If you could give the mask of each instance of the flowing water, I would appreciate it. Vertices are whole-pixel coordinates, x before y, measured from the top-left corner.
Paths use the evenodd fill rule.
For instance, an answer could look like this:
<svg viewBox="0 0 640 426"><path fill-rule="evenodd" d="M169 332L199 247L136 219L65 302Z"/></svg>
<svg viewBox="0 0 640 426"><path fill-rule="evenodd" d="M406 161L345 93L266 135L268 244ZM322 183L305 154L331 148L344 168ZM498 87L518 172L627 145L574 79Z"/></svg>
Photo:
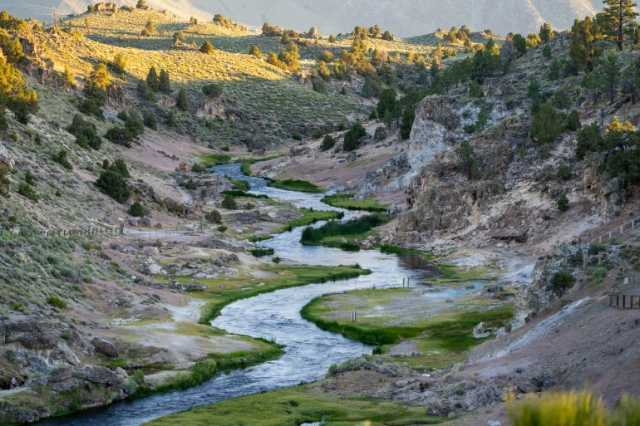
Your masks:
<svg viewBox="0 0 640 426"><path fill-rule="evenodd" d="M231 398L321 379L326 373L330 366L371 352L372 348L320 329L300 317L300 310L314 298L327 294L364 288L397 286L408 276L414 284L423 278L424 270L408 269L396 255L387 255L371 250L348 252L333 248L304 246L299 243L302 229L296 229L291 232L280 234L270 240L262 242L262 246L273 248L282 261L329 266L357 264L371 270L372 274L348 280L280 290L236 302L226 307L212 324L231 333L271 339L285 347L285 354L278 359L249 368L221 375L198 387L150 397L130 402L121 402L106 408L82 413L78 415L44 422L44 425L94 426L99 425L134 426L158 417ZM322 203L322 195L294 192L268 187L265 180L243 175L238 164L215 167L216 173L249 182L253 193L267 195L272 198L290 202L297 206L322 210L339 210ZM459 296L459 290L443 290L429 295L435 302L445 298ZM345 211L345 220L362 213Z"/></svg>

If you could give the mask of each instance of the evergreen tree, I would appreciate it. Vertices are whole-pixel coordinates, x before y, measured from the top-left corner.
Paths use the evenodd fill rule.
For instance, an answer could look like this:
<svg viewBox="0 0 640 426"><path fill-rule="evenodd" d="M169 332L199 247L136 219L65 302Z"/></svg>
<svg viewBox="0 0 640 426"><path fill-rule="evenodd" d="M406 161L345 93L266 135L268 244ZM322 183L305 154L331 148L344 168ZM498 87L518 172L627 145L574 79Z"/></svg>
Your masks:
<svg viewBox="0 0 640 426"><path fill-rule="evenodd" d="M151 89L155 91L159 90L159 79L157 71L155 67L151 67L146 78L146 80L147 86Z"/></svg>
<svg viewBox="0 0 640 426"><path fill-rule="evenodd" d="M539 32L539 36L541 40L543 43L547 43L554 37L555 33L549 23L545 22L541 27Z"/></svg>
<svg viewBox="0 0 640 426"><path fill-rule="evenodd" d="M187 94L184 88L181 88L178 94L176 102L176 107L181 110L184 111L188 111L189 107L188 99Z"/></svg>
<svg viewBox="0 0 640 426"><path fill-rule="evenodd" d="M636 11L636 3L632 0L603 0L604 6L603 15L607 26L606 29L607 34L616 41L619 50L623 50L625 34L633 30L635 20L638 15Z"/></svg>
<svg viewBox="0 0 640 426"><path fill-rule="evenodd" d="M512 39L512 42L515 49L518 54L518 56L522 56L526 54L527 48L527 41L523 36L519 34L515 34Z"/></svg>
<svg viewBox="0 0 640 426"><path fill-rule="evenodd" d="M577 69L581 70L585 69L589 71L593 69L593 63L598 54L595 42L596 40L595 36L597 32L593 21L590 17L586 17L583 21L576 20L571 31L571 35L570 56Z"/></svg>
<svg viewBox="0 0 640 426"><path fill-rule="evenodd" d="M158 86L159 91L163 92L168 94L171 93L171 85L169 73L165 70L164 69L160 71Z"/></svg>

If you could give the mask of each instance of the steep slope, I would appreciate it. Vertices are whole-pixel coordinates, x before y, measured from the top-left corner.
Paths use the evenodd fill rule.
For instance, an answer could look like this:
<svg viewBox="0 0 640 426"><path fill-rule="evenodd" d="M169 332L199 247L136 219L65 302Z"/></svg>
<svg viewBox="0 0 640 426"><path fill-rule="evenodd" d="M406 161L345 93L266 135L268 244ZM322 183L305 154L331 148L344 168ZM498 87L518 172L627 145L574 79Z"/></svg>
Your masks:
<svg viewBox="0 0 640 426"><path fill-rule="evenodd" d="M576 17L592 14L601 6L601 0L507 0L498 6L490 0L440 1L401 0L397 1L388 0L375 2L375 8L366 0L341 1L337 0L312 1L275 0L268 2L257 0L150 0L149 4L157 8L164 9L184 17L194 16L209 17L214 13L223 13L250 25L259 26L265 21L272 21L301 31L318 24L325 33L347 32L356 25L369 25L378 24L402 36L410 36L430 32L439 27L449 27L453 25L472 24L475 29L490 28L498 33L535 31L542 21L548 21L558 28L567 28ZM50 19L54 9L62 14L84 12L87 4L96 2L87 0L47 0L43 5L15 0L9 0L2 5L19 16L31 16L41 19ZM134 4L135 0L117 0L118 4Z"/></svg>

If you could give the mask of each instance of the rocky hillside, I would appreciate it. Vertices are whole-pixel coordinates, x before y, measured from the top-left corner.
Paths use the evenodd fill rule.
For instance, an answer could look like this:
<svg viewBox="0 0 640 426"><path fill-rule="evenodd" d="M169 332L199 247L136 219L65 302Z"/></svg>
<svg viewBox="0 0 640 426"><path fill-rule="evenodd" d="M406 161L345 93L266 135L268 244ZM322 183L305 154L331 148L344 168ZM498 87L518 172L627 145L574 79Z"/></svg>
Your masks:
<svg viewBox="0 0 640 426"><path fill-rule="evenodd" d="M444 28L466 24L475 29L490 28L496 32L505 34L512 31L533 32L544 22L550 22L557 28L568 28L575 18L594 14L601 6L600 0L564 0L560 1L538 0L511 0L497 4L489 0L441 1L403 1L399 4L394 1L379 1L374 9L364 0L346 2L334 0L316 1L297 1L283 0L267 3L255 0L217 1L193 0L153 0L148 3L158 9L165 9L183 17L196 16L202 18L211 17L213 13L221 13L234 17L242 22L258 27L266 20L302 31L319 24L323 33L340 33L348 31L357 25L383 24L392 31L402 36L413 36L434 31L438 28ZM55 0L48 4L33 5L15 0L8 0L4 6L17 15L49 19L54 8L61 14L85 12L87 4L93 3L86 0ZM116 3L134 5L135 1L129 0Z"/></svg>

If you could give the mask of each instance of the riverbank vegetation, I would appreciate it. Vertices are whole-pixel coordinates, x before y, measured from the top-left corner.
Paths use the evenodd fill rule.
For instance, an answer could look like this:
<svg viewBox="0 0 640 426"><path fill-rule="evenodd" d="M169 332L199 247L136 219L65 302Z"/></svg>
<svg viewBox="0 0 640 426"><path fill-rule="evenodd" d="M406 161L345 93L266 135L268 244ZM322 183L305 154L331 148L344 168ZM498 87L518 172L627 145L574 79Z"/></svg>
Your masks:
<svg viewBox="0 0 640 426"><path fill-rule="evenodd" d="M369 399L344 398L326 393L311 384L229 400L216 404L198 408L152 421L146 426L162 426L177 425L191 426L211 424L214 418L216 424L227 425L278 426L297 426L304 423L321 422L328 425L368 425L372 426L395 425L428 425L442 423L442 419L426 415L423 407L414 407Z"/></svg>
<svg viewBox="0 0 640 426"><path fill-rule="evenodd" d="M291 221L281 229L278 233L287 232L299 227L306 226L322 221L327 221L341 219L344 217L344 213L335 211L320 211L312 209L303 208L301 210L302 216Z"/></svg>
<svg viewBox="0 0 640 426"><path fill-rule="evenodd" d="M323 296L312 301L303 308L301 316L324 330L340 334L350 339L378 347L377 352L383 355L390 352L393 346L406 340L414 348L405 360L411 365L422 368L438 368L463 359L466 352L486 339L473 337L473 328L483 322L485 327L494 330L507 325L513 316L513 307L509 304L481 298L459 300L446 306L439 305L422 294L423 289L409 289L395 288L378 290L372 289Z"/></svg>
<svg viewBox="0 0 640 426"><path fill-rule="evenodd" d="M310 182L302 180L286 179L284 180L274 180L269 182L269 186L280 189L298 192L309 193L321 193L325 191L322 187L316 185Z"/></svg>
<svg viewBox="0 0 640 426"><path fill-rule="evenodd" d="M334 221L327 224L319 228L306 228L303 232L301 239L301 243L305 245L320 245L339 248L350 251L357 251L360 249L358 241L364 239L371 230L388 222L389 218L384 215L369 215L342 223Z"/></svg>
<svg viewBox="0 0 640 426"><path fill-rule="evenodd" d="M323 198L321 201L333 207L351 210L375 212L387 212L388 206L380 203L374 198L370 198L358 199L354 198L353 194L339 193L338 194L330 195Z"/></svg>
<svg viewBox="0 0 640 426"><path fill-rule="evenodd" d="M134 374L134 379L139 387L132 398L140 398L155 394L188 389L199 385L209 380L218 374L231 371L237 369L244 369L280 357L283 353L283 348L275 343L260 339L252 339L252 342L256 342L261 346L254 351L241 351L229 353L210 354L204 359L197 362L187 371L181 372L157 386L151 386L144 381L143 376Z"/></svg>

